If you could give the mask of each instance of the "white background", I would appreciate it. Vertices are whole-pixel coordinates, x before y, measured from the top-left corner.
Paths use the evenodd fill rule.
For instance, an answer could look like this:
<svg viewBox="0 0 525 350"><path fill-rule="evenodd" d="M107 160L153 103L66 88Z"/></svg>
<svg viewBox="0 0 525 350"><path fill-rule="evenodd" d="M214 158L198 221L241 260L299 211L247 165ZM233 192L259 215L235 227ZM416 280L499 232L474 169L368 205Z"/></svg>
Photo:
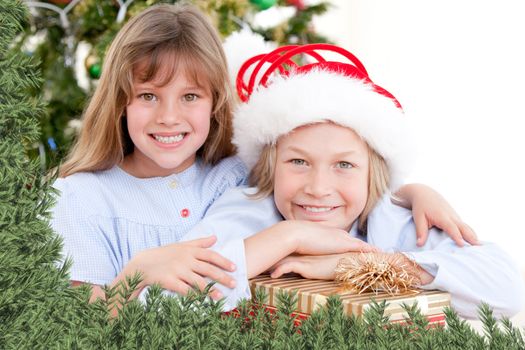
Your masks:
<svg viewBox="0 0 525 350"><path fill-rule="evenodd" d="M481 239L496 242L509 252L525 271L525 168L524 164L525 140L525 1L445 0L436 1L408 0L333 0L333 9L316 20L316 29L355 54L364 64L373 80L394 94L403 106L407 117L416 129L420 148L417 168L410 180L427 184L438 190L454 207L465 221L473 227Z"/></svg>

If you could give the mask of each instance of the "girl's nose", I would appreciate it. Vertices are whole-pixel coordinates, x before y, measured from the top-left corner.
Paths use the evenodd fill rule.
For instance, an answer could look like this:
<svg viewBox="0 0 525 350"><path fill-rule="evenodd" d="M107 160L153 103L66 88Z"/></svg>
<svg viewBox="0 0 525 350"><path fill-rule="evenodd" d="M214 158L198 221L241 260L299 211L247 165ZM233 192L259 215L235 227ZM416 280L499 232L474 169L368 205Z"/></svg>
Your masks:
<svg viewBox="0 0 525 350"><path fill-rule="evenodd" d="M169 126L178 124L180 122L181 118L182 111L180 107L176 102L168 101L159 108L157 118L157 123L164 124Z"/></svg>
<svg viewBox="0 0 525 350"><path fill-rule="evenodd" d="M306 180L306 183L304 187L305 193L318 198L326 196L331 194L332 190L330 175L326 171L320 170L313 170L310 175Z"/></svg>

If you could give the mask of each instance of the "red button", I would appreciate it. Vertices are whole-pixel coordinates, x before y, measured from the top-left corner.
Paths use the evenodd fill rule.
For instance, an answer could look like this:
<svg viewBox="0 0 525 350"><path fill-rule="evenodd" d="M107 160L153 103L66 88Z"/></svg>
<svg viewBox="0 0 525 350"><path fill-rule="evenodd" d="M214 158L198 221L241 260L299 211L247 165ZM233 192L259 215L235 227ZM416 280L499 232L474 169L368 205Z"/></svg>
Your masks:
<svg viewBox="0 0 525 350"><path fill-rule="evenodd" d="M181 210L181 215L183 218L187 218L188 217L190 213L189 214L189 209L185 208L186 209Z"/></svg>

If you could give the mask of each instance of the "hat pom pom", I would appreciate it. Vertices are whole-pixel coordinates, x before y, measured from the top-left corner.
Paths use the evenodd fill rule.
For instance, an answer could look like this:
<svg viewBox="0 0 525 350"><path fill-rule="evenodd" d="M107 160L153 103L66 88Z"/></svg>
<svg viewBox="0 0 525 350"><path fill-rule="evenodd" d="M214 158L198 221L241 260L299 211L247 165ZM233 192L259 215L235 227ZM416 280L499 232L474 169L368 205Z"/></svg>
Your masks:
<svg viewBox="0 0 525 350"><path fill-rule="evenodd" d="M263 37L256 33L252 32L249 28L245 27L240 31L234 32L226 38L223 45L228 65L229 77L234 84L235 82L239 71L244 62L256 55L271 52L278 46L272 42L265 41ZM252 67L245 73L249 76L254 67Z"/></svg>

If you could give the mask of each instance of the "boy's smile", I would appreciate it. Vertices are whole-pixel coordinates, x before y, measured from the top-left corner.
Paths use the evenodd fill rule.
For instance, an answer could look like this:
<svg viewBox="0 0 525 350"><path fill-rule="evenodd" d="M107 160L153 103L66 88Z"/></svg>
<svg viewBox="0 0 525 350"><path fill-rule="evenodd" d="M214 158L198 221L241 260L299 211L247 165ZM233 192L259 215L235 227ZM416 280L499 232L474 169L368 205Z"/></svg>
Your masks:
<svg viewBox="0 0 525 350"><path fill-rule="evenodd" d="M351 129L331 123L326 122L301 127L280 138L277 142L274 197L277 208L286 219L304 220L319 222L329 226L348 230L364 209L368 195L368 148L365 142Z"/></svg>

